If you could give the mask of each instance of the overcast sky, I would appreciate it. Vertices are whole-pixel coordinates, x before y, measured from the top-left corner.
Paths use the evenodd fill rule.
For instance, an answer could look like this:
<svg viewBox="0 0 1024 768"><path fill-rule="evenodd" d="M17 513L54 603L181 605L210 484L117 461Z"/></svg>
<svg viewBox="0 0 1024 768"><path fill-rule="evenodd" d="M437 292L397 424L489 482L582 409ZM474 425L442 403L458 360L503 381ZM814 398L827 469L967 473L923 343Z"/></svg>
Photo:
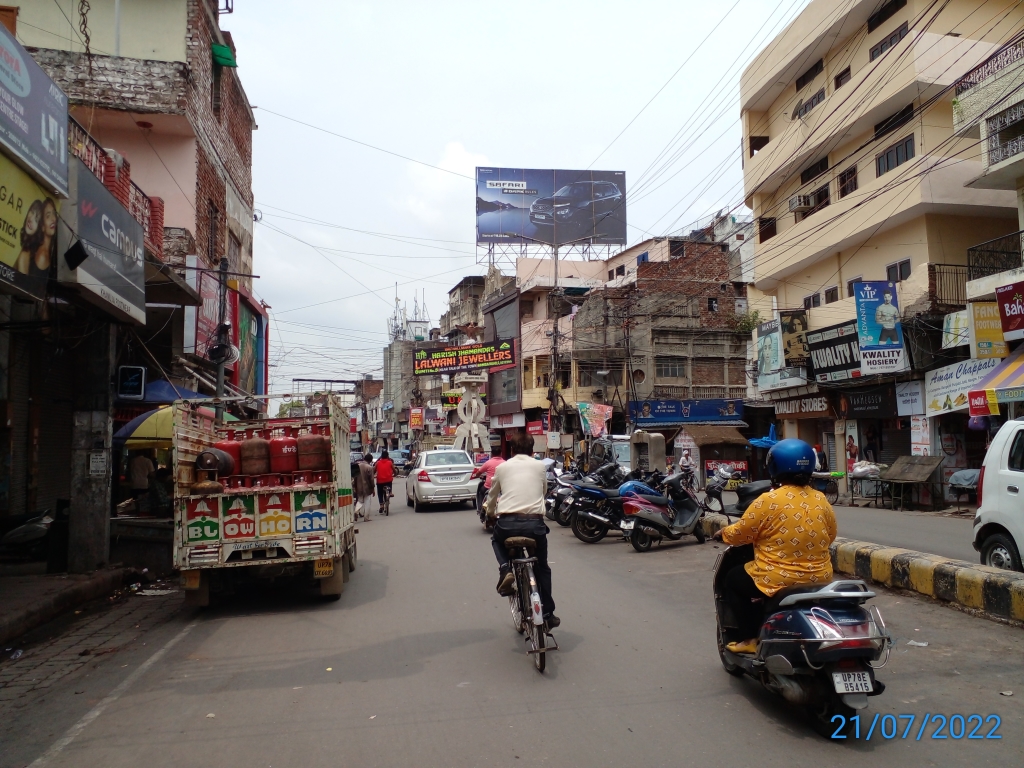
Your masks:
<svg viewBox="0 0 1024 768"><path fill-rule="evenodd" d="M434 325L447 307L447 292L461 277L485 272L476 260L474 167L479 166L621 170L626 173L630 243L677 230L725 206L742 201L738 77L743 65L805 5L807 0L673 0L518 2L393 2L237 0L234 14L221 17L237 46L240 75L257 117L253 164L256 207L264 216L255 231L256 294L271 305L271 392L290 392L292 377L349 378L382 372L382 349L396 293L411 313L414 295L422 296ZM426 164L421 165L324 132L329 131Z"/></svg>

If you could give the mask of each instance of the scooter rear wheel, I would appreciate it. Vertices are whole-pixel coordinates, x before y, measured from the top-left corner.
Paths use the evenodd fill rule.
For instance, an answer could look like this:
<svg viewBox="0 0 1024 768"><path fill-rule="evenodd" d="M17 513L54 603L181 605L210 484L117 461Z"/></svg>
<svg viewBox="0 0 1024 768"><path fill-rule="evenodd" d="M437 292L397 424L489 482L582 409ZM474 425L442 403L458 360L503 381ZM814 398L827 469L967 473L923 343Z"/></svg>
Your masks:
<svg viewBox="0 0 1024 768"><path fill-rule="evenodd" d="M839 715L844 718L845 725L840 732L845 731L850 725L850 718L858 713L857 711L843 703L839 695L823 684L822 698L806 707L814 731L824 737L830 739L837 729L837 723L832 721L834 716Z"/></svg>
<svg viewBox="0 0 1024 768"><path fill-rule="evenodd" d="M725 649L726 643L720 625L717 629L717 642L719 654L725 671L731 675L738 677L742 677L744 673L741 667L732 663L727 660Z"/></svg>
<svg viewBox="0 0 1024 768"><path fill-rule="evenodd" d="M577 538L585 543L591 544L596 543L603 539L608 532L608 528L586 517L581 516L578 514L572 518L572 529L574 534Z"/></svg>
<svg viewBox="0 0 1024 768"><path fill-rule="evenodd" d="M629 539L630 543L637 552L646 552L651 549L653 541L650 535L642 531L637 531L635 530L630 533Z"/></svg>
<svg viewBox="0 0 1024 768"><path fill-rule="evenodd" d="M703 544L706 540L706 536L705 532L703 528L703 521L701 521L694 530L694 535L698 543Z"/></svg>

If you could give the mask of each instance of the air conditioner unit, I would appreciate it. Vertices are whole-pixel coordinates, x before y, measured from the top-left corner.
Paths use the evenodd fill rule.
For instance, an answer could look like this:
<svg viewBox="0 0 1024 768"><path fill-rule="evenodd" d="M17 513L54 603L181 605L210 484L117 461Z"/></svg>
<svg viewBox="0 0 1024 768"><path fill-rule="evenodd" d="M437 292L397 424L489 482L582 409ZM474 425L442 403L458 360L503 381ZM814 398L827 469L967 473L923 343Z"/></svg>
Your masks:
<svg viewBox="0 0 1024 768"><path fill-rule="evenodd" d="M789 199L789 212L807 211L814 207L813 198L809 195L796 195Z"/></svg>

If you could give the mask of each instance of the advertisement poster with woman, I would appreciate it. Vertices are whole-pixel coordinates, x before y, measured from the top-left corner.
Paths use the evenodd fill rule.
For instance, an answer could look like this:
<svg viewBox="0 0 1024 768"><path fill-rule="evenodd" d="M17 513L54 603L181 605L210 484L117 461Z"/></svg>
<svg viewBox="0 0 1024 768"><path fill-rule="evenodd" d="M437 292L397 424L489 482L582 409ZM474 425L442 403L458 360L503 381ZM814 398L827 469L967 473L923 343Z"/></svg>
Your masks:
<svg viewBox="0 0 1024 768"><path fill-rule="evenodd" d="M809 355L809 348L807 336L808 323L806 310L801 309L780 312L782 340L784 357L786 366L800 366L805 364Z"/></svg>
<svg viewBox="0 0 1024 768"><path fill-rule="evenodd" d="M56 262L57 246L57 230L60 202L5 156L0 155L0 235L0 279L25 294L38 299L44 298L51 271Z"/></svg>

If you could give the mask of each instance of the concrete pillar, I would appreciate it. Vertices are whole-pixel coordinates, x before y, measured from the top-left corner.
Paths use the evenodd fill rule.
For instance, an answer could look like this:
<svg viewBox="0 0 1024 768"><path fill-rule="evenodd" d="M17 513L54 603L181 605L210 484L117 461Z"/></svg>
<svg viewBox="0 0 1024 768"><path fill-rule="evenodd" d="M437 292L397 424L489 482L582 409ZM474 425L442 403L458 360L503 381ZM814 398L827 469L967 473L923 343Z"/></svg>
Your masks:
<svg viewBox="0 0 1024 768"><path fill-rule="evenodd" d="M76 357L76 384L72 438L71 496L68 565L69 573L85 573L107 565L109 556L112 463L112 428L111 407L113 399L114 366L116 359L116 325L103 323L79 345Z"/></svg>

